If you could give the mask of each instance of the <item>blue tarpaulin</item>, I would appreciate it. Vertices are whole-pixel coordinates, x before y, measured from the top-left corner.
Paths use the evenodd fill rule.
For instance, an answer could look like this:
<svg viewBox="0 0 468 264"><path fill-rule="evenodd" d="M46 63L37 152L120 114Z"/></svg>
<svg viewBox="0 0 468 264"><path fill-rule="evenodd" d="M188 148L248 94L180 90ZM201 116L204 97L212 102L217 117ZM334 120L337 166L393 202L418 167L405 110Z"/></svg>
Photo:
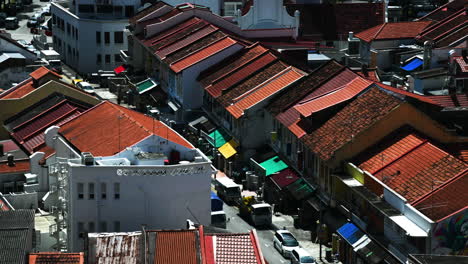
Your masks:
<svg viewBox="0 0 468 264"><path fill-rule="evenodd" d="M423 60L422 60L418 58L414 58L408 63L404 66L400 67L404 70L407 71L412 71L419 67L423 64Z"/></svg>
<svg viewBox="0 0 468 264"><path fill-rule="evenodd" d="M352 245L356 242L363 236L365 235L358 227L351 223L346 223L337 230L338 234L339 234L351 245Z"/></svg>

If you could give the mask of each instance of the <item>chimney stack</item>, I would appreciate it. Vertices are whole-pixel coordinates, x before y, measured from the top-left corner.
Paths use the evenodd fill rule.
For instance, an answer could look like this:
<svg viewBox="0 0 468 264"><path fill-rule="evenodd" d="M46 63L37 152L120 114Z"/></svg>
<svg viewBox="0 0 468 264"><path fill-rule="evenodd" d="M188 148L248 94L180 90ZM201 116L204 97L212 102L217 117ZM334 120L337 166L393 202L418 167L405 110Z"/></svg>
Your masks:
<svg viewBox="0 0 468 264"><path fill-rule="evenodd" d="M424 47L423 64L423 69L425 70L430 68L432 55L432 42L430 41L425 41L424 43Z"/></svg>
<svg viewBox="0 0 468 264"><path fill-rule="evenodd" d="M7 159L7 165L11 167L15 166L14 155L12 154L8 154Z"/></svg>

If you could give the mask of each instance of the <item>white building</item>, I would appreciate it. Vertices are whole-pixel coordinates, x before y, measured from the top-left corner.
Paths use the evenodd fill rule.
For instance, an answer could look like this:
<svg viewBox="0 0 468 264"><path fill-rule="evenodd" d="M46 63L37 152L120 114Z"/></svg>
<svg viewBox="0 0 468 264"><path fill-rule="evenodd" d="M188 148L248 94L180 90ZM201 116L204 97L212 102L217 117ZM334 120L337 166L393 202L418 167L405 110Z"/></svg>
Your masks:
<svg viewBox="0 0 468 264"><path fill-rule="evenodd" d="M210 195L211 163L207 157L174 131L162 123L144 115L108 102L104 102L100 104L60 127L51 127L46 132L46 143L56 150L56 163L51 165L49 170L52 193L48 196L57 201L55 211L59 221L52 229L52 235L61 239L57 249L73 251L83 250L83 234L87 232L113 232L137 230L144 224L150 229L174 229L185 228L187 218L205 225L210 224Z"/></svg>
<svg viewBox="0 0 468 264"><path fill-rule="evenodd" d="M124 36L123 32L128 23L128 18L134 15L140 6L140 1L132 0L122 0L118 1L104 0L78 0L73 2L73 4L63 1L58 1L51 3L52 22L54 35L53 37L54 49L60 53L64 62L74 68L81 73L87 73L96 72L99 70L111 70L122 64L119 53L120 50L127 48L127 40Z"/></svg>

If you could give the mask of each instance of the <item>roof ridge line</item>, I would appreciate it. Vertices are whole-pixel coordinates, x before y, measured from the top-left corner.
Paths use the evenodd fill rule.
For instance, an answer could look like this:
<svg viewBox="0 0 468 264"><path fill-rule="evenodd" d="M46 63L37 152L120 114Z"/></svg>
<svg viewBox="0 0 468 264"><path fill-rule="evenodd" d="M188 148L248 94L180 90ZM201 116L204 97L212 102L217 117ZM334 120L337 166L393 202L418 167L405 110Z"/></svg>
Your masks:
<svg viewBox="0 0 468 264"><path fill-rule="evenodd" d="M251 64L252 63L256 60L265 55L265 53L268 53L269 51L270 50L266 49L264 51L252 58L251 58L244 63L233 69L225 73L221 76L212 81L212 84L209 86L212 86L218 83L227 78L230 74L238 71L247 65Z"/></svg>
<svg viewBox="0 0 468 264"><path fill-rule="evenodd" d="M322 97L329 95L342 89L349 85L357 79L365 79L359 76L357 76L354 78L349 82L334 89L326 93L318 95L314 97L308 99L304 101L298 102L294 107L298 104L303 104L308 103L311 101L316 100ZM371 85L371 82L370 83Z"/></svg>
<svg viewBox="0 0 468 264"><path fill-rule="evenodd" d="M17 89L25 85L31 81L33 81L33 79L32 77L28 77L28 78L19 83L15 86L12 87L5 91L1 93L0 94L0 100L7 95L12 93L13 92ZM14 98L8 98L11 99L16 99ZM1 33L0 35L1 37Z"/></svg>
<svg viewBox="0 0 468 264"><path fill-rule="evenodd" d="M108 101L103 101L99 103L82 112L73 118L69 120L62 124L62 126L63 126L75 120L86 113L88 113L88 112L93 110L101 105L109 103Z"/></svg>
<svg viewBox="0 0 468 264"><path fill-rule="evenodd" d="M425 34L435 29L440 26L445 24L458 16L462 13L467 11L464 9L460 9L447 17L441 20L436 22L431 25L427 26L420 34Z"/></svg>
<svg viewBox="0 0 468 264"><path fill-rule="evenodd" d="M112 103L110 103L114 109L118 110L122 115L126 117L131 121L138 125L151 135L154 135L154 133L150 131L143 125L134 119L134 118L123 111L115 105ZM136 112L137 114L141 114L142 113ZM130 109L129 109L127 110L134 111ZM149 116L148 118L150 118Z"/></svg>
<svg viewBox="0 0 468 264"><path fill-rule="evenodd" d="M222 37L221 38L210 43L209 44L189 53L186 55L176 60L171 63L170 62L170 66L174 65L174 64L179 62L194 54L198 53L198 52L211 46L229 37L227 34L224 33L222 33L226 35ZM214 31L217 32L219 31Z"/></svg>
<svg viewBox="0 0 468 264"><path fill-rule="evenodd" d="M462 171L460 172L450 179L445 182L439 186L438 186L433 190L423 195L411 203L409 204L413 206L413 207L427 198L433 194L437 193L447 186L448 185L449 185L461 178L465 176L465 175L468 171L468 167L467 167Z"/></svg>
<svg viewBox="0 0 468 264"><path fill-rule="evenodd" d="M340 69L338 70L332 75L328 77L316 84L314 89L309 92L311 92L315 91L318 87L322 86L322 85L338 75L339 74L343 72L343 71L347 69L347 67L336 62L340 67ZM297 102L303 98L304 98L305 94L301 99L294 100L294 101L285 105L280 112L280 113L283 112L283 109L289 108L296 104L297 104ZM309 77L313 78L313 74L317 72L326 66L328 64L323 64L318 68L308 75L306 76L311 76ZM359 76L358 74L355 75Z"/></svg>
<svg viewBox="0 0 468 264"><path fill-rule="evenodd" d="M246 97L254 92L258 90L262 87L274 81L279 78L280 78L280 76L291 70L294 67L290 66L282 70L270 78L261 83L253 88L235 98L231 99L236 102L233 104L236 104L241 101Z"/></svg>
<svg viewBox="0 0 468 264"><path fill-rule="evenodd" d="M78 109L77 107L73 106L72 105L72 109L59 116L53 120L44 125L32 132L28 134L23 137L23 143L25 139L26 140L30 139L31 137L36 135L42 128L47 127L52 123L61 120L66 117L70 115Z"/></svg>
<svg viewBox="0 0 468 264"><path fill-rule="evenodd" d="M455 32L445 31L440 34L434 37L434 42L437 42L440 38L444 36L453 34ZM466 19L465 22L463 24L459 24L459 25L452 28L452 30L455 29L457 29L457 27L461 27L457 30L454 31L456 32L462 28L466 27L466 26L468 23L468 22ZM447 23L452 22L452 20L456 18L455 16L454 18L449 21L447 21L441 25L439 26L442 26ZM437 29L438 28L434 28L434 29L429 32L431 32Z"/></svg>
<svg viewBox="0 0 468 264"><path fill-rule="evenodd" d="M249 232L250 237L254 250L255 256L258 262L262 264L265 264L265 261L261 250L260 249L260 244L258 240L257 234L255 229L254 229Z"/></svg>
<svg viewBox="0 0 468 264"><path fill-rule="evenodd" d="M180 37L173 41L169 43L167 43L157 49L156 50L154 53L155 54L159 52L161 50L169 46L173 45L179 41L183 39L187 38L192 34L197 32L210 26L214 26L212 24L208 23L205 24L205 25L197 29L192 30L189 34L190 35L185 35ZM219 28L215 26L216 29L219 30ZM206 35L208 35L212 33L214 32L212 32L208 34ZM182 48L177 49L178 50ZM195 42L198 40L194 41ZM170 52L169 54L171 54Z"/></svg>
<svg viewBox="0 0 468 264"><path fill-rule="evenodd" d="M160 41L164 38L166 38L175 34L195 24L205 21L197 17L192 17L180 23L179 24L181 24L187 22L191 19L195 19L198 21L194 21L183 27L176 30L176 31L160 36L154 40L149 44L149 47L153 46L156 42ZM168 29L164 31L171 30L169 29ZM175 25L176 27L178 24Z"/></svg>
<svg viewBox="0 0 468 264"><path fill-rule="evenodd" d="M39 118L39 117L44 115L44 113L60 105L64 104L67 100L66 98L63 98L61 101L44 110L43 112L38 115L34 116L32 119L28 119L28 120L23 122L16 126L12 129L13 131L25 125L31 121Z"/></svg>
<svg viewBox="0 0 468 264"><path fill-rule="evenodd" d="M375 40L376 38L388 23L389 22L384 22L386 23L382 24L382 26L374 35L371 39L371 41Z"/></svg>
<svg viewBox="0 0 468 264"><path fill-rule="evenodd" d="M397 161L402 159L402 158L406 156L410 153L423 145L424 145L429 142L428 139L424 139L422 142L415 146L411 148L402 154L401 155L380 168L371 173L372 175L376 175L374 174L378 173L392 164L393 164Z"/></svg>

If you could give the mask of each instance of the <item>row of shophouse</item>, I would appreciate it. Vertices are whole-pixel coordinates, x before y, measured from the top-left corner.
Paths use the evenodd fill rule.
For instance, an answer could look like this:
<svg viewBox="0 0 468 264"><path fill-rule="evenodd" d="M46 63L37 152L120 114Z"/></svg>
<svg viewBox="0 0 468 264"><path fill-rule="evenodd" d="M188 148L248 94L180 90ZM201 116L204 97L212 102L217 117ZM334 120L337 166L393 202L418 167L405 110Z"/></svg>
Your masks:
<svg viewBox="0 0 468 264"><path fill-rule="evenodd" d="M363 67L356 70L331 59L314 69L303 69L264 43L274 42L274 35L263 41L254 40L231 24L226 24L201 6L181 5L170 9L157 8L131 19L129 30L129 50L123 53L134 72L142 71L155 82L153 92L165 94L166 100L174 119L181 123L188 123L192 131L187 137L210 156L214 164L236 180L245 180L245 187L254 190L263 186L264 197L282 210L299 215L299 222L313 230L317 221L325 223L332 232L337 232L341 238L340 256L345 263L355 263L356 259L373 263L406 261L409 253L466 255L466 209L468 198L464 192L468 177L466 123L467 90L463 86L449 94L425 95L403 85L381 82L378 56L370 58L360 56L358 61L377 62L371 68ZM432 22L414 22L418 27L431 25L435 28L459 13L449 4L429 14ZM466 55L462 47L455 53L465 61ZM409 36L387 37L413 40L418 34ZM400 34L399 29L391 29L388 34ZM362 41L366 32L355 34ZM458 39L449 43L460 46ZM384 32L386 24L376 31ZM206 147L205 139L212 147ZM451 60L448 52L445 59ZM351 34L350 43L355 40Z"/></svg>

